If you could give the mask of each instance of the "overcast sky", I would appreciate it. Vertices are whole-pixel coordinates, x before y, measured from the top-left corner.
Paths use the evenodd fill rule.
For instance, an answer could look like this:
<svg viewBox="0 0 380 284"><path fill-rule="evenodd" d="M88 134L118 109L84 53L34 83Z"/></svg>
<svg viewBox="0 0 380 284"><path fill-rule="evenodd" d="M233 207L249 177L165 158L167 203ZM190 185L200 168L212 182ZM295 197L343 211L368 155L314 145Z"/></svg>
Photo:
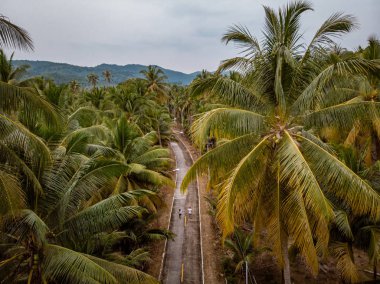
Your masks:
<svg viewBox="0 0 380 284"><path fill-rule="evenodd" d="M85 66L93 66L103 63L123 65L132 63L143 64L153 64L187 73L203 69L215 70L221 60L234 56L237 51L231 46L225 46L219 40L228 27L233 24L242 24L247 26L252 33L260 37L264 19L262 4L276 8L285 4L286 0L0 0L0 13L6 16L13 22L29 31L34 41L35 51L30 53L16 52L15 59L47 60ZM380 16L380 0L313 0L314 12L306 12L302 19L305 40L309 39L312 34L329 15L338 11L354 15L361 27L342 39L341 46L355 48L360 44L364 46L369 35L374 34L379 37Z"/></svg>

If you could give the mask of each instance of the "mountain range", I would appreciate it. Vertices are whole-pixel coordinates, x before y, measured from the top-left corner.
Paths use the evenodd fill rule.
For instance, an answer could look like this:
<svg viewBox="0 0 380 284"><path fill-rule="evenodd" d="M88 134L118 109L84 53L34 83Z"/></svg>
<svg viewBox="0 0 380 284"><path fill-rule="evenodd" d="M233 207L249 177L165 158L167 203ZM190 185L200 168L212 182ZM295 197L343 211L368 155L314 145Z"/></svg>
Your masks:
<svg viewBox="0 0 380 284"><path fill-rule="evenodd" d="M21 65L28 65L29 67L23 77L25 79L38 76L42 76L46 78L52 79L58 84L63 84L75 80L85 87L89 86L89 83L87 79L88 74L93 73L99 76L99 85L101 86L106 84L102 74L103 71L107 70L111 72L111 84L115 85L130 78L140 78L143 76L139 71L146 69L147 65L129 64L123 66L112 64L103 64L93 67L86 67L73 65L65 63L58 63L47 61L15 60L13 60L14 67L17 67ZM175 83L184 85L188 85L196 76L200 72L196 72L188 74L181 72L163 68L158 66L159 68L163 70L168 79L166 80L170 83Z"/></svg>

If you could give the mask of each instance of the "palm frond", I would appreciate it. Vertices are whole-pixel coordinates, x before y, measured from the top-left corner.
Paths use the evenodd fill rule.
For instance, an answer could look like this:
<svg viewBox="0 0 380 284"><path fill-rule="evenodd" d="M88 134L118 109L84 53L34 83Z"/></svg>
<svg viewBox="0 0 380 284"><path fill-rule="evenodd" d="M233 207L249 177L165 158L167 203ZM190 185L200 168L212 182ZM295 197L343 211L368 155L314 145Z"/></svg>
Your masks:
<svg viewBox="0 0 380 284"><path fill-rule="evenodd" d="M236 26L229 27L229 28L225 34L223 35L222 40L225 44L232 42L240 48L243 48L242 53L244 53L246 57L247 56L252 56L256 54L256 53L260 54L261 50L259 42L250 32L247 28L241 25L234 25Z"/></svg>
<svg viewBox="0 0 380 284"><path fill-rule="evenodd" d="M139 199L141 195L146 193L141 191L132 192L127 192L109 197L79 212L73 216L65 220L65 224L75 227L73 231L80 230L80 226L88 226L83 223L90 222L94 222L94 225L88 225L94 227L93 229L99 232L103 231L107 231L107 229L100 229L99 231L96 225L98 222L105 223L96 219L107 217L110 215L108 212L114 210L119 209L126 206L135 204L138 197ZM126 213L125 218L131 218L140 215L141 211L138 207L132 207L127 210L123 213ZM114 222L121 222L121 220L119 219ZM114 218L117 216L112 216L110 217ZM112 221L108 224L112 225ZM93 230L90 227L89 230Z"/></svg>
<svg viewBox="0 0 380 284"><path fill-rule="evenodd" d="M100 264L95 261L88 256L57 245L49 244L45 246L44 269L45 277L51 281L63 283L90 283L88 284L98 283L117 284L118 280L105 268ZM99 260L93 257L92 258Z"/></svg>
<svg viewBox="0 0 380 284"><path fill-rule="evenodd" d="M369 214L372 219L378 220L380 217L380 196L376 191L372 189L370 185L362 179L334 156L316 144L304 137L297 135L298 141L300 143L303 155L310 166L315 175L326 190L337 197L343 199L346 204L350 207L354 214L359 215L364 215Z"/></svg>
<svg viewBox="0 0 380 284"><path fill-rule="evenodd" d="M99 158L86 159L74 172L65 173L66 170L70 171L70 168L63 168L53 169L51 173L46 178L47 182L52 193L56 196L55 200L50 200L56 204L52 207L59 210L60 221L78 211L78 207L80 203L89 199L92 193L96 192L101 187L109 183L115 178L129 171L130 167L120 162Z"/></svg>
<svg viewBox="0 0 380 284"><path fill-rule="evenodd" d="M371 263L376 265L380 259L380 227L375 225L376 226L368 226L361 228L364 232L365 231L369 232L370 236L370 238L368 252L369 259Z"/></svg>
<svg viewBox="0 0 380 284"><path fill-rule="evenodd" d="M224 143L209 151L200 157L191 167L187 172L182 182L181 186L181 190L184 192L192 181L196 179L197 175L207 174L209 168L214 175L223 176L230 172L239 162L243 157L251 151L252 147L257 144L258 138L255 134L247 134Z"/></svg>
<svg viewBox="0 0 380 284"><path fill-rule="evenodd" d="M129 267L124 265L118 264L88 255L88 258L98 264L107 271L111 274L121 283L145 284L159 284L158 280L151 276L145 273L134 268Z"/></svg>
<svg viewBox="0 0 380 284"><path fill-rule="evenodd" d="M238 70L238 71L243 73L243 74L249 71L253 68L253 63L251 60L244 57L236 57L228 59L222 61L219 66L216 72L216 74L221 74L225 71L232 70Z"/></svg>
<svg viewBox="0 0 380 284"><path fill-rule="evenodd" d="M80 107L68 117L68 120L69 124L74 122L72 121L77 121L81 127L91 126L96 118L99 116L99 111L95 109L88 107Z"/></svg>
<svg viewBox="0 0 380 284"><path fill-rule="evenodd" d="M13 236L20 241L24 240L32 235L35 243L40 246L46 242L46 236L49 231L49 229L42 219L34 212L28 209L20 209L4 217L2 221L2 231L7 232Z"/></svg>
<svg viewBox="0 0 380 284"><path fill-rule="evenodd" d="M300 251L306 262L310 267L313 274L317 276L318 270L318 258L316 249L314 245L312 229L308 219L307 209L304 205L303 199L303 195L300 191L292 190L286 197L282 205L281 211L283 214L282 219L284 222L288 233L294 240L294 244ZM318 235L319 238L327 238L326 247L328 242L328 228L326 220L323 227L324 231L318 232L326 235ZM320 228L323 226L317 226Z"/></svg>
<svg viewBox="0 0 380 284"><path fill-rule="evenodd" d="M155 160L163 159L167 159L170 157L170 153L168 149L160 148L156 148L154 149L148 150L148 151L139 156L133 160L134 163L138 163L147 166L150 164L155 162ZM170 162L170 158L168 161Z"/></svg>
<svg viewBox="0 0 380 284"><path fill-rule="evenodd" d="M28 130L25 126L18 122L12 120L6 116L0 113L0 138L4 144L9 145L15 146L28 155L35 165L39 165L43 166L48 164L51 160L50 152L48 148L42 140L37 136Z"/></svg>
<svg viewBox="0 0 380 284"><path fill-rule="evenodd" d="M354 236L351 229L350 223L348 219L348 216L346 212L341 210L339 210L335 212L335 214L334 223L339 231L342 235L350 240L354 241Z"/></svg>
<svg viewBox="0 0 380 284"><path fill-rule="evenodd" d="M26 200L25 195L21 187L20 181L17 178L17 177L6 171L0 167L0 215L9 214L14 216L16 214L16 210L20 209L25 207Z"/></svg>
<svg viewBox="0 0 380 284"><path fill-rule="evenodd" d="M335 242L331 245L332 253L338 260L337 265L337 267L340 272L343 279L349 283L354 283L358 281L359 279L359 274L356 266L354 262L352 249L347 243Z"/></svg>
<svg viewBox="0 0 380 284"><path fill-rule="evenodd" d="M0 15L0 47L5 47L15 49L13 48L17 48L23 50L32 50L34 49L32 40L28 32L22 28L12 23L4 16Z"/></svg>
<svg viewBox="0 0 380 284"><path fill-rule="evenodd" d="M33 188L35 195L38 196L43 193L43 189L41 184L35 173L33 172L32 168L28 166L24 160L17 155L17 149L15 150L0 142L0 157L6 161L10 165L17 168L19 171L19 173L24 175L28 184L30 184Z"/></svg>
<svg viewBox="0 0 380 284"><path fill-rule="evenodd" d="M267 138L264 138L240 161L220 188L219 198L217 208L217 219L222 225L224 236L232 232L236 221L238 223L246 219L244 207L248 205L253 208L257 207L258 202L262 188L259 187L261 179L265 176L267 163L270 156L270 147L268 147L269 142ZM246 182L246 176L255 177L250 184ZM246 201L249 195L249 202ZM237 203L240 206L236 206ZM254 216L250 216L252 219Z"/></svg>
<svg viewBox="0 0 380 284"><path fill-rule="evenodd" d="M316 127L321 128L327 126L335 126L341 129L347 128L351 129L355 124L356 121L360 119L374 119L380 116L380 103L376 102L359 101L361 102L349 103L345 103L336 105L318 110L310 113L305 116L305 124L310 127Z"/></svg>
<svg viewBox="0 0 380 284"><path fill-rule="evenodd" d="M249 88L227 77L215 75L204 79L198 79L194 80L190 86L190 90L191 96L197 96L209 93L215 95L219 97L225 102L232 106L236 107L236 106L247 109L260 110L266 109L267 107L264 103L265 101L257 91L252 86Z"/></svg>
<svg viewBox="0 0 380 284"><path fill-rule="evenodd" d="M62 116L58 113L57 109L31 88L24 88L8 84L9 83L0 82L0 98L1 96L0 105L0 111L5 113L9 113L17 111L22 111L23 118L29 123L34 124L38 122L43 119L47 126L56 129L60 127L62 123Z"/></svg>
<svg viewBox="0 0 380 284"><path fill-rule="evenodd" d="M313 172L298 146L291 136L286 131L277 153L280 166L280 174L281 182L285 184L293 191L299 192L304 200L299 200L303 205L299 208L300 215L304 210L302 208L304 205L309 215L310 214L316 220L316 224L313 229L313 233L321 245L322 253L327 250L328 243L329 229L328 225L330 220L333 216L332 208L328 200L324 194ZM292 196L291 198L298 198L298 196ZM301 226L305 227L306 226L303 222ZM289 219L292 219L289 213Z"/></svg>
<svg viewBox="0 0 380 284"><path fill-rule="evenodd" d="M72 238L76 240L84 240L88 237L94 234L116 230L133 218L141 216L145 209L139 206L128 206L117 204L110 205L109 203L114 203L114 199L118 198L121 199L121 195L113 196L94 205L82 211L65 221L64 226L69 231L65 231L64 235L68 238Z"/></svg>
<svg viewBox="0 0 380 284"><path fill-rule="evenodd" d="M303 113L309 110L318 110L324 99L325 93L322 89L329 85L333 83L332 79L339 77L344 77L348 75L352 75L361 74L363 75L368 74L369 71L379 69L378 64L372 61L359 58L349 58L349 59L330 64L324 67L324 69L316 76L314 78L303 91L292 105L293 112L298 113Z"/></svg>
<svg viewBox="0 0 380 284"><path fill-rule="evenodd" d="M350 15L345 15L342 13L334 13L322 24L313 37L306 50L302 61L304 61L310 56L310 52L315 48L319 47L322 45L330 45L334 44L333 38L336 38L353 30L357 26L355 22L355 18Z"/></svg>
<svg viewBox="0 0 380 284"><path fill-rule="evenodd" d="M256 134L258 137L266 128L265 117L257 113L241 109L225 108L218 108L201 115L192 125L192 134L197 145L201 147L206 144L209 137L213 137L217 139L233 139L239 136L252 133Z"/></svg>
<svg viewBox="0 0 380 284"><path fill-rule="evenodd" d="M141 169L136 170L136 168L129 174L134 176L132 177L143 184L148 184L160 186L165 185L167 185L171 187L174 187L174 183L172 179L169 178L158 172L142 167L139 168Z"/></svg>

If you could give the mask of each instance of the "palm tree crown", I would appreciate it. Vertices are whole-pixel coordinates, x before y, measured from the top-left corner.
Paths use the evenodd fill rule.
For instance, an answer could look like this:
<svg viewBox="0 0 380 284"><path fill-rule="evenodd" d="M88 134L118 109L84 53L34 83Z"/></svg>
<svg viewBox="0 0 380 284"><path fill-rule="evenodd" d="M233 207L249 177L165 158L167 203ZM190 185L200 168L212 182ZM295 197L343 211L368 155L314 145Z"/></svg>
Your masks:
<svg viewBox="0 0 380 284"><path fill-rule="evenodd" d="M338 79L354 74L366 74L377 69L379 64L370 60L353 56L329 60L329 51L334 45L332 38L346 33L355 28L354 17L335 13L321 25L309 44L301 43L300 16L313 8L309 2L296 1L276 11L265 6L265 23L262 42L255 38L245 26L232 26L221 39L227 44L231 42L242 48L244 55L223 61L215 75L197 79L191 85L193 96L205 93L217 95L229 106L214 109L203 114L192 126L193 138L198 145L203 146L209 137L227 140L201 157L188 172L182 184L183 191L198 173L211 173L211 182L219 191L218 213L217 217L226 235L232 232L235 224L251 222L255 228L255 234L265 232L279 263L284 269L285 282L290 283L289 261L287 255L288 237L292 240L314 273L318 273L318 255L325 255L329 239L329 224L334 216L332 200L340 200L356 215L368 215L373 219L380 218L380 195L336 157L332 149L318 138L317 131L324 126L348 124L359 117L377 115L380 105L375 102L356 102L345 101L332 104L327 102L338 83ZM223 76L221 72L232 69L240 72L241 76Z"/></svg>
<svg viewBox="0 0 380 284"><path fill-rule="evenodd" d="M167 78L167 76L165 76L163 71L156 66L149 65L146 70L143 70L139 73L143 74L147 82L147 92L150 93L156 94L156 95L160 101L166 101L167 97L167 86L165 82Z"/></svg>

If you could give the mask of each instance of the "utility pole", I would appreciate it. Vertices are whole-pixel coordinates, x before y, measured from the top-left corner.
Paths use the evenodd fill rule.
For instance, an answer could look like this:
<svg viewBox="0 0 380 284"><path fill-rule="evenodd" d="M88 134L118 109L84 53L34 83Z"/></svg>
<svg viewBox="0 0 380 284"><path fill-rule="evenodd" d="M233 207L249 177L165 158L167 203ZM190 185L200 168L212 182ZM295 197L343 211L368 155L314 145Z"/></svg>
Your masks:
<svg viewBox="0 0 380 284"><path fill-rule="evenodd" d="M248 284L248 263L246 259L245 262L245 283Z"/></svg>

